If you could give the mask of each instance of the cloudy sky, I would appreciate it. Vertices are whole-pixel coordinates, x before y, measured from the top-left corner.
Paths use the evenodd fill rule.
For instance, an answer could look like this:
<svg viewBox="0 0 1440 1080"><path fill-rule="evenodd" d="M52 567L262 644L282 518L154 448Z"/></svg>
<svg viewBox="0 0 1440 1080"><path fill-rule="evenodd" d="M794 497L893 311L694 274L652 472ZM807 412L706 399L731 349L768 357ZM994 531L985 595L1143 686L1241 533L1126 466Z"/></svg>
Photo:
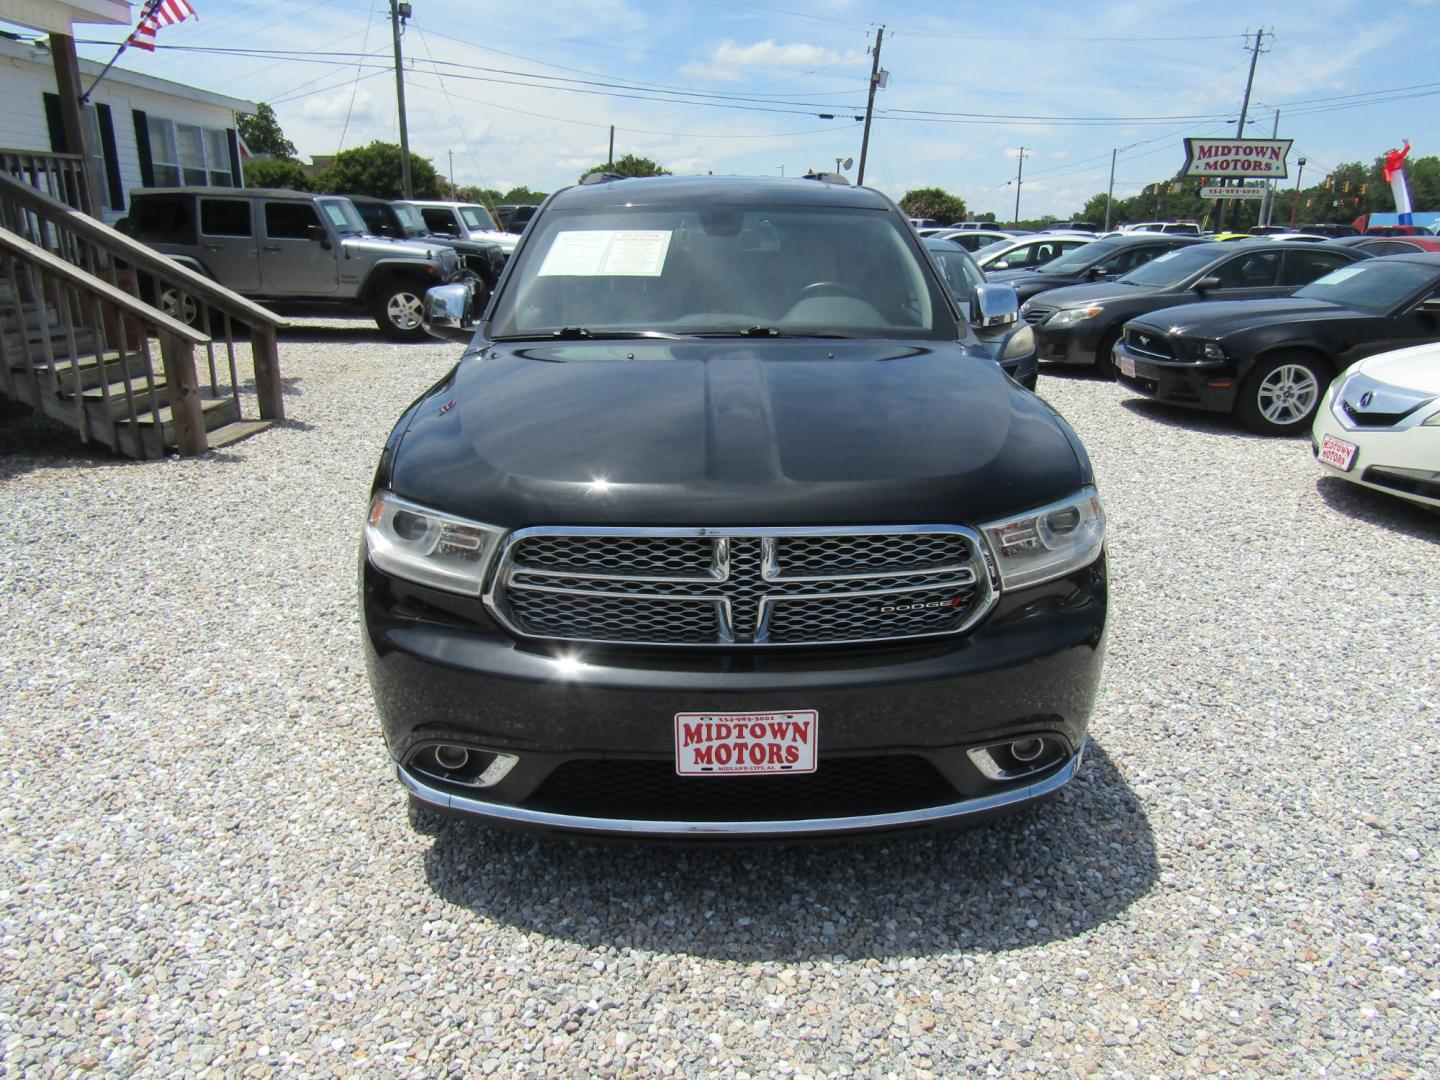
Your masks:
<svg viewBox="0 0 1440 1080"><path fill-rule="evenodd" d="M1440 37L1440 5L1431 0L1257 0L1238 6L1186 0L1013 0L1009 3L867 3L856 0L783 0L777 7L752 0L497 0L416 0L404 39L410 144L463 184L548 190L574 182L580 170L604 159L612 123L617 151L654 158L675 173L795 175L859 156L872 42L884 25L881 65L891 76L878 95L865 181L897 198L912 187L940 186L964 198L972 210L1013 214L1018 146L1026 149L1021 215L1069 215L1108 183L1111 149L1119 147L1117 196L1174 171L1183 161L1182 136L1233 133L1249 65L1246 31L1273 30L1258 61L1247 135L1269 137L1278 107L1281 132L1316 169L1374 156L1409 137L1417 154L1440 154L1434 48ZM398 139L387 0L191 0L201 18L161 30L156 54L127 50L120 66L272 105L302 155L329 154L376 139ZM87 28L78 37L120 40L119 29ZM82 44L85 57L107 60L114 49Z"/></svg>

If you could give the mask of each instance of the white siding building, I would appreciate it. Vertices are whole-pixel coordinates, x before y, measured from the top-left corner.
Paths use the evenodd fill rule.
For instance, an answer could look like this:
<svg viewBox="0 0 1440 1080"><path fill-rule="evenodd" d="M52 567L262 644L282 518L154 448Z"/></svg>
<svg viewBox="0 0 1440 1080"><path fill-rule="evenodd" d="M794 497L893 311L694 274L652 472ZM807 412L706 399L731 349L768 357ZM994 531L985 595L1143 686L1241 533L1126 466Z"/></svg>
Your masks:
<svg viewBox="0 0 1440 1080"><path fill-rule="evenodd" d="M253 113L255 103L114 67L94 90L84 112L94 150L91 161L99 182L101 206L105 220L113 222L125 214L130 190L144 187L198 184L238 186L243 183L241 150L236 130L236 115ZM66 144L52 56L47 46L0 33L0 98L6 105L0 112L0 148L47 152L75 152ZM88 89L104 65L81 59L79 67L83 87Z"/></svg>

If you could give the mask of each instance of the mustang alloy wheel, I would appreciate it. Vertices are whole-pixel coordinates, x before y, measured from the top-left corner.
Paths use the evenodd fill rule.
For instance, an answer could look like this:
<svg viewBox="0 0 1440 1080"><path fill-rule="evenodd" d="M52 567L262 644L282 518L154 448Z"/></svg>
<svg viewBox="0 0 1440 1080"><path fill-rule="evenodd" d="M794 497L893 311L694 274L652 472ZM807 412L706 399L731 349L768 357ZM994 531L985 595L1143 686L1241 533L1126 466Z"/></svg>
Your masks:
<svg viewBox="0 0 1440 1080"><path fill-rule="evenodd" d="M1290 434L1308 429L1329 379L1320 361L1304 352L1279 355L1257 366L1246 381L1236 404L1237 415L1246 426L1259 434L1276 435Z"/></svg>

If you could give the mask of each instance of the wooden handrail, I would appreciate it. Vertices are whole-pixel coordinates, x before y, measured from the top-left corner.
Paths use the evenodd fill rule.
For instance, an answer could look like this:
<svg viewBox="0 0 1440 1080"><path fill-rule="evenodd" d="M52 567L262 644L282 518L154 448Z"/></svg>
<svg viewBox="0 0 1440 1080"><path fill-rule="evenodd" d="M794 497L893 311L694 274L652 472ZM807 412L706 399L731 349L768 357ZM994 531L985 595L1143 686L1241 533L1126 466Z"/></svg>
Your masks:
<svg viewBox="0 0 1440 1080"><path fill-rule="evenodd" d="M286 328L288 323L265 308L218 285L210 279L75 209L0 171L0 195L15 202L50 222L60 225L136 267L164 277L184 286L185 290L222 310L235 312L251 323L278 329Z"/></svg>
<svg viewBox="0 0 1440 1080"><path fill-rule="evenodd" d="M72 286L119 308L142 323L196 345L203 345L211 340L209 336L144 303L128 293L98 278L92 276L70 263L31 243L7 229L0 227L0 247L17 255L47 272L63 279Z"/></svg>

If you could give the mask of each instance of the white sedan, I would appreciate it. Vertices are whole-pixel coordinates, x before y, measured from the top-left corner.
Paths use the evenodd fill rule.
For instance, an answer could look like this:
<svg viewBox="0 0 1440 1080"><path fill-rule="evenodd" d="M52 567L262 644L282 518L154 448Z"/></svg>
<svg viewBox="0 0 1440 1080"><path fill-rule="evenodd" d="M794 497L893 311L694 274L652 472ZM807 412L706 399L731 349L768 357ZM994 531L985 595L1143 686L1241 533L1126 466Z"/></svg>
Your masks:
<svg viewBox="0 0 1440 1080"><path fill-rule="evenodd" d="M1440 342L1379 354L1357 362L1332 382L1312 425L1312 449L1322 464L1346 480L1440 509Z"/></svg>

